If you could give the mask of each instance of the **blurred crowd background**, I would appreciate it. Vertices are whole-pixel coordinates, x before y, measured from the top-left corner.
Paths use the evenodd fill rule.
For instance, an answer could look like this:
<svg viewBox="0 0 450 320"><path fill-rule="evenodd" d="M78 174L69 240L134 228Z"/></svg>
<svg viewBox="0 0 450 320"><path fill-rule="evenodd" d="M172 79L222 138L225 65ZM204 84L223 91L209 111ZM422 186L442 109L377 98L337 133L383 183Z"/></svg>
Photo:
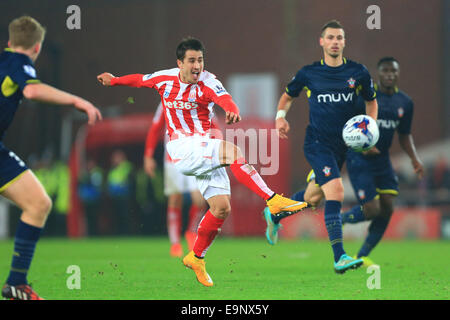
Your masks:
<svg viewBox="0 0 450 320"><path fill-rule="evenodd" d="M151 72L176 66L175 49L179 41L187 35L202 39L206 47L206 69L216 74L235 99L242 111L244 118L261 123L273 123L278 98L293 75L304 65L321 59L322 53L318 43L321 27L327 20L338 19L345 27L347 43L344 56L366 65L376 82L376 63L382 56L394 56L400 63L401 70L399 87L413 99L415 106L412 132L420 156L427 170L424 180L417 180L409 163L396 140L392 148L393 163L397 170L400 184L399 207L439 210L439 237L450 237L450 63L447 58L450 53L450 2L443 0L344 1L254 0L239 1L191 0L101 0L91 1L41 0L6 0L0 2L0 39L6 48L8 39L7 26L12 19L25 14L33 16L47 28L43 50L36 64L39 78L43 81L86 98L100 108L110 125L102 130L86 127L84 115L69 109L24 100L3 142L32 168L54 201L53 213L49 217L46 234L52 236L160 235L166 234L165 220L166 200L163 193L163 144L156 153L159 162L157 178L150 179L144 172L142 160L146 133L151 123L151 117L157 106L159 97L149 89L103 88L96 81L96 75L106 71L118 75ZM303 94L294 104L288 116L291 126L290 139L280 158L284 170L279 185L282 192L289 194L305 186L305 178L310 169L303 155L304 132L308 121L308 104ZM3 201L0 210L0 235L7 237L16 222L17 209ZM366 10L371 4L380 7L381 29L369 29L366 23L371 14ZM74 12L67 9L76 4L81 14L79 29L69 29L67 22ZM355 204L354 192L346 181L346 205ZM259 212L246 218L235 218L234 223L249 223ZM217 118L223 119L223 111L216 106ZM134 115L140 119L131 121L127 117ZM260 218L256 224L262 230L263 224Z"/></svg>

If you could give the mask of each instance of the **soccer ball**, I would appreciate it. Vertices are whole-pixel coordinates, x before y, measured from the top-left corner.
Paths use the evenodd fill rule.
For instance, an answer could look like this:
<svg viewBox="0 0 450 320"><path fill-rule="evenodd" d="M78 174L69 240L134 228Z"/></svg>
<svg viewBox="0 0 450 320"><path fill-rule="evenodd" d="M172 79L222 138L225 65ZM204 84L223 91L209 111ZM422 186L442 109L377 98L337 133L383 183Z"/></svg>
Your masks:
<svg viewBox="0 0 450 320"><path fill-rule="evenodd" d="M358 115L353 117L347 121L343 128L342 135L344 141L346 145L354 151L359 152L365 151L373 147L377 142L379 138L379 129L377 124L375 120L369 116L365 115Z"/></svg>

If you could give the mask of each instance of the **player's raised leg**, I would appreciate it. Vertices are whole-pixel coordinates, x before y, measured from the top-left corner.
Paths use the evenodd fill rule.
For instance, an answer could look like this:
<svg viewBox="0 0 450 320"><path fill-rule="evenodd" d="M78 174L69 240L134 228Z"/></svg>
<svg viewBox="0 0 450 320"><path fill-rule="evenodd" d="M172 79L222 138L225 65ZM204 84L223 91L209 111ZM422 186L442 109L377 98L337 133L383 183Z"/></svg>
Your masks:
<svg viewBox="0 0 450 320"><path fill-rule="evenodd" d="M38 180L30 170L26 170L21 175L3 190L2 195L13 202L23 210L16 231L14 242L14 250L10 272L5 284L2 289L2 296L7 299L34 300L42 299L32 290L27 281L27 274L31 264L35 250L36 245L39 239L52 205L51 200Z"/></svg>
<svg viewBox="0 0 450 320"><path fill-rule="evenodd" d="M295 201L280 195L271 190L253 166L247 163L239 147L227 141L222 141L219 152L220 164L229 165L233 174L239 182L247 187L256 194L266 201L268 207L270 212L275 215L284 212L297 212L307 207L307 203L305 202Z"/></svg>

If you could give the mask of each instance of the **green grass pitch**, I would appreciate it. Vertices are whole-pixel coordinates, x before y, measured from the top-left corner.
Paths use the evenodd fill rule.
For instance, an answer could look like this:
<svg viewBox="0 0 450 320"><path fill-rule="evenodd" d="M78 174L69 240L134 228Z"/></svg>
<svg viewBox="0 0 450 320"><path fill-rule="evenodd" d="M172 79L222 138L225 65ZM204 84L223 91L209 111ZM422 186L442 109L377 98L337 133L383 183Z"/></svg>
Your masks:
<svg viewBox="0 0 450 320"><path fill-rule="evenodd" d="M181 260L169 256L168 238L106 238L77 240L44 238L39 242L28 278L37 292L46 299L67 300L234 300L333 300L337 299L430 300L448 300L450 284L450 241L382 241L372 254L372 259L380 265L380 289L368 289L367 282L371 274L364 268L349 271L342 275L335 274L332 268L332 252L328 241L306 240L290 241L282 240L275 246L268 245L263 238L236 238L218 237L209 250L206 259L206 267L215 283L215 287L207 288L198 283L193 272L182 265ZM0 241L0 273L5 280L8 273L13 247L12 240ZM71 264L80 267L80 289L68 289L67 282L72 273L66 273ZM360 241L345 241L346 252L353 254L359 249Z"/></svg>

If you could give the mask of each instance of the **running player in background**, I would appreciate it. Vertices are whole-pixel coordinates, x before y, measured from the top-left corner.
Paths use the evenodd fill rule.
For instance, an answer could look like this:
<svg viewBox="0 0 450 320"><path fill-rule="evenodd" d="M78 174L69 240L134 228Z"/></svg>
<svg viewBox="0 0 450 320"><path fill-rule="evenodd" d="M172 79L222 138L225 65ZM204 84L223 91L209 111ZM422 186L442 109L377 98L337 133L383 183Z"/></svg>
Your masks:
<svg viewBox="0 0 450 320"><path fill-rule="evenodd" d="M167 153L165 151L164 160L164 193L168 197L167 218L167 224L169 239L171 244L170 255L174 257L182 257L183 253L183 249L180 242L182 227L182 219L183 199L184 193L190 193L191 199L191 205L189 211L189 217L187 227L184 235L187 242L189 251L191 251L195 242L197 225L206 209L207 205L201 194L198 190L195 177L184 175L178 172ZM152 124L148 132L146 142L144 154L144 168L146 173L152 178L154 177L157 163L154 157L154 152L157 145L164 135L165 144L168 142L168 135L165 134L165 123L162 103L160 103L155 113Z"/></svg>
<svg viewBox="0 0 450 320"><path fill-rule="evenodd" d="M394 57L383 57L377 64L379 82L376 87L379 110L378 124L380 132L380 137L375 147L364 153L348 152L347 159L347 166L349 177L360 205L354 207L350 210L342 214L343 223L356 223L367 220L371 221L366 238L357 256L362 258L366 267L374 263L368 256L381 239L388 225L393 212L394 200L398 193L398 180L391 163L389 153L395 131L397 131L400 145L410 158L413 169L420 180L424 174L424 167L417 154L411 131L413 115L413 100L397 87L400 70L399 62Z"/></svg>
<svg viewBox="0 0 450 320"><path fill-rule="evenodd" d="M83 99L40 82L33 65L40 53L45 35L45 29L34 19L28 16L23 16L12 21L9 25L9 37L8 46L0 56L0 79L1 85L0 104L2 111L0 119L0 189L1 195L10 200L20 208L22 212L16 231L14 243L14 251L10 273L2 290L2 296L7 299L28 300L37 300L41 299L33 289L28 285L27 276L38 240L52 206L52 202L39 181L29 168L11 151L6 148L1 141L6 131L13 119L15 113L23 97L28 99L46 103L65 105L72 105L77 109L87 114L90 126L101 119L101 112L89 102Z"/></svg>
<svg viewBox="0 0 450 320"><path fill-rule="evenodd" d="M394 197L398 195L398 182L390 160L389 153L395 131L397 131L400 145L410 158L413 168L419 179L423 179L424 167L416 151L411 130L413 115L413 102L410 97L398 88L400 69L398 61L392 57L383 57L377 62L378 83L375 87L379 109L377 120L380 132L379 140L375 147L365 152L359 153L348 150L347 155L347 170L356 196L360 205L355 206L348 211L342 214L342 223L356 223L364 221L371 221L368 230L368 234L357 256L364 261L364 266L369 266L375 263L368 256L381 239L389 223L393 210ZM304 195L304 199L310 204L317 207L323 197L323 192L316 184L314 172L311 171L307 179L308 185ZM274 245L282 217L275 217L276 224L272 225L267 233L267 240ZM301 192L294 195L293 199L302 198Z"/></svg>
<svg viewBox="0 0 450 320"><path fill-rule="evenodd" d="M183 174L195 176L199 189L210 208L199 223L196 240L193 249L183 260L184 265L194 271L199 282L206 286L212 286L213 282L205 269L204 257L231 210L230 201L230 182L225 167L229 166L237 180L265 200L272 215L282 212L302 210L307 204L282 197L271 190L266 184L254 167L247 163L240 149L234 144L224 140L211 138L210 134L211 128L212 109L215 103L225 110L226 124L232 124L240 121L239 109L221 83L214 75L204 69L204 46L198 39L186 38L177 46L176 54L178 67L149 74L134 74L121 77L115 77L109 73L100 74L97 78L104 86L125 86L155 88L158 92L164 107L164 113L170 141L166 145L167 152L178 170Z"/></svg>
<svg viewBox="0 0 450 320"><path fill-rule="evenodd" d="M302 90L306 91L310 108L310 123L307 127L303 153L316 174L316 180L325 196L325 224L334 256L334 270L338 273L343 273L349 269L356 268L362 265L363 261L359 259L355 259L347 255L343 247L342 226L340 213L344 196L344 190L340 170L344 162L347 148L342 139L342 129L347 120L358 113L356 101L357 96L362 96L365 101L367 114L377 120L377 105L372 80L368 71L364 66L343 57L343 52L345 45L345 33L341 24L337 21L333 20L323 26L320 38L320 44L323 49L324 58L320 61L304 67L300 70L288 85L285 92L279 100L276 124L280 138L286 139L289 129L289 125L285 117L295 97L298 97ZM265 209L264 215L269 226L273 223L272 218ZM299 197L304 201L304 193Z"/></svg>

